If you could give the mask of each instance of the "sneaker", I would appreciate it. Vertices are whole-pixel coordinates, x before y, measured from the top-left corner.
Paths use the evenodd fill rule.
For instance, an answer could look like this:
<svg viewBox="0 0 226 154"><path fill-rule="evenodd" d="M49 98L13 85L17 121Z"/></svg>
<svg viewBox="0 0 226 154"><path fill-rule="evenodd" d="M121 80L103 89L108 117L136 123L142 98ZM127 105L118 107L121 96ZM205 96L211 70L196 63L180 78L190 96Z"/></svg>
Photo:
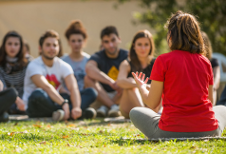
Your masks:
<svg viewBox="0 0 226 154"><path fill-rule="evenodd" d="M97 114L94 108L88 107L90 108L85 109L83 117L86 119L94 119L95 118Z"/></svg>
<svg viewBox="0 0 226 154"><path fill-rule="evenodd" d="M58 109L58 110L53 112L52 116L52 120L55 121L62 121L64 117L64 111L62 109Z"/></svg>
<svg viewBox="0 0 226 154"><path fill-rule="evenodd" d="M115 104L113 105L112 105L108 113L108 116L111 117L119 117L121 114L119 110L119 106Z"/></svg>
<svg viewBox="0 0 226 154"><path fill-rule="evenodd" d="M97 117L106 117L107 115L108 108L106 106L102 106L98 109L97 110Z"/></svg>
<svg viewBox="0 0 226 154"><path fill-rule="evenodd" d="M9 120L9 116L7 112L5 112L1 115L0 116L0 122L7 122Z"/></svg>

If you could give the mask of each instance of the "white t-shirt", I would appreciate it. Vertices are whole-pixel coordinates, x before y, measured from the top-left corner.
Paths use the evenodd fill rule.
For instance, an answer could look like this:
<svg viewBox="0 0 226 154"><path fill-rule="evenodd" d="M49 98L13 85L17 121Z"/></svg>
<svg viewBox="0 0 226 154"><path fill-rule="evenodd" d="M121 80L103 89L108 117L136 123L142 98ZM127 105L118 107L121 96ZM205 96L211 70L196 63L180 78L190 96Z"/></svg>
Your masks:
<svg viewBox="0 0 226 154"><path fill-rule="evenodd" d="M59 58L57 57L54 58L54 62L52 67L49 67L45 65L43 61L41 56L37 58L30 62L27 68L24 80L24 89L23 100L25 104L26 109L27 109L28 99L32 92L37 89L37 86L32 82L31 77L38 74L41 75L43 75L52 86L57 90L59 90L60 87L64 80L64 78L71 74L74 74L72 69L71 66Z"/></svg>

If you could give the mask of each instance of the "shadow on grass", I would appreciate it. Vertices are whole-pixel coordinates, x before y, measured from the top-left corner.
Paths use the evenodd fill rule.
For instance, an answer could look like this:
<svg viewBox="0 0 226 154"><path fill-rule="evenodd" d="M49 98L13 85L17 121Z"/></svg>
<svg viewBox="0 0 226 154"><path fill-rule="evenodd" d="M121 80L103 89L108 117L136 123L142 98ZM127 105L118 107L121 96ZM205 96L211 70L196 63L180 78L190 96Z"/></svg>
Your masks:
<svg viewBox="0 0 226 154"><path fill-rule="evenodd" d="M140 144L141 145L153 143L153 144L157 144L161 142L162 141L150 141L146 139L125 139L121 138L116 140L111 140L111 143L118 144L119 146L123 146L128 145L126 146Z"/></svg>
<svg viewBox="0 0 226 154"><path fill-rule="evenodd" d="M83 119L81 119L75 120L71 119L66 122L78 122L80 126L85 126L102 125L108 125L109 123L120 124L124 123L128 123L131 121L128 119L124 119L124 117L117 117L115 118L96 118L91 120ZM10 121L13 122L17 123L18 122L36 122L53 123L57 123L59 122L54 122L51 117L46 117L34 118L30 118L26 115L20 116L22 115L10 115ZM59 123L64 123L63 121Z"/></svg>
<svg viewBox="0 0 226 154"><path fill-rule="evenodd" d="M14 135L14 133L6 134L8 133L0 135L0 140L5 141L13 141L18 140L22 141L20 140L26 141L24 140L31 141L43 141L50 140L51 138L51 136L42 136L38 134L26 133L27 134L21 133L16 133L16 131Z"/></svg>
<svg viewBox="0 0 226 154"><path fill-rule="evenodd" d="M163 142L189 142L196 141L194 142L199 141L212 141L214 142L218 140L226 141L226 137L201 137L199 138L169 138L153 139L137 139L121 138L116 140L112 140L111 142L117 144L121 146L128 145L139 144L143 145L144 144L148 144L150 143L155 144Z"/></svg>

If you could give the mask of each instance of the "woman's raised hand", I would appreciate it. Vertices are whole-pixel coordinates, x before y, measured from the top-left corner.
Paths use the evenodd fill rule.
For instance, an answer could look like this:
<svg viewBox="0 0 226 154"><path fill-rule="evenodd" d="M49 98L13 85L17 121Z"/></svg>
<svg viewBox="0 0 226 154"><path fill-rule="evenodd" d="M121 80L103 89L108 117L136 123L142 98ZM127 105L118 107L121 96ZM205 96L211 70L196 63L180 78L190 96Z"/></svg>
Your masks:
<svg viewBox="0 0 226 154"><path fill-rule="evenodd" d="M132 72L132 74L136 82L137 86L139 86L146 85L149 79L148 76L145 80L145 74L141 72L140 73L136 72L137 73Z"/></svg>

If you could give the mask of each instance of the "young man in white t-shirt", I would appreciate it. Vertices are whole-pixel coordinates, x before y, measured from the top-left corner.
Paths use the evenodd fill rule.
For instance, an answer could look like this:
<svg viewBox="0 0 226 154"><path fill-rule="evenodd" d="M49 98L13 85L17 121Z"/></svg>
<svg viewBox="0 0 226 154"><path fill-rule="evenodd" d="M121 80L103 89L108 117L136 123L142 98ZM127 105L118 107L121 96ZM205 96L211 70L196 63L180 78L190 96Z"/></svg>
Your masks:
<svg viewBox="0 0 226 154"><path fill-rule="evenodd" d="M91 103L89 104L81 104L81 98L78 88L77 82L74 76L74 73L70 65L66 63L57 57L59 50L59 38L58 33L52 30L48 30L39 40L39 47L41 55L30 63L27 68L25 77L24 82L24 92L23 99L25 103L29 117L48 117L52 116L54 121L66 120L70 118L75 119L79 119L82 115L82 110L88 113L84 116L88 118L93 118L95 115L95 111L87 109L89 105L95 100L97 95L95 89L88 89L85 95L81 96L87 98L88 94ZM66 94L60 94L59 90L61 87L64 81L69 91L70 95Z"/></svg>

